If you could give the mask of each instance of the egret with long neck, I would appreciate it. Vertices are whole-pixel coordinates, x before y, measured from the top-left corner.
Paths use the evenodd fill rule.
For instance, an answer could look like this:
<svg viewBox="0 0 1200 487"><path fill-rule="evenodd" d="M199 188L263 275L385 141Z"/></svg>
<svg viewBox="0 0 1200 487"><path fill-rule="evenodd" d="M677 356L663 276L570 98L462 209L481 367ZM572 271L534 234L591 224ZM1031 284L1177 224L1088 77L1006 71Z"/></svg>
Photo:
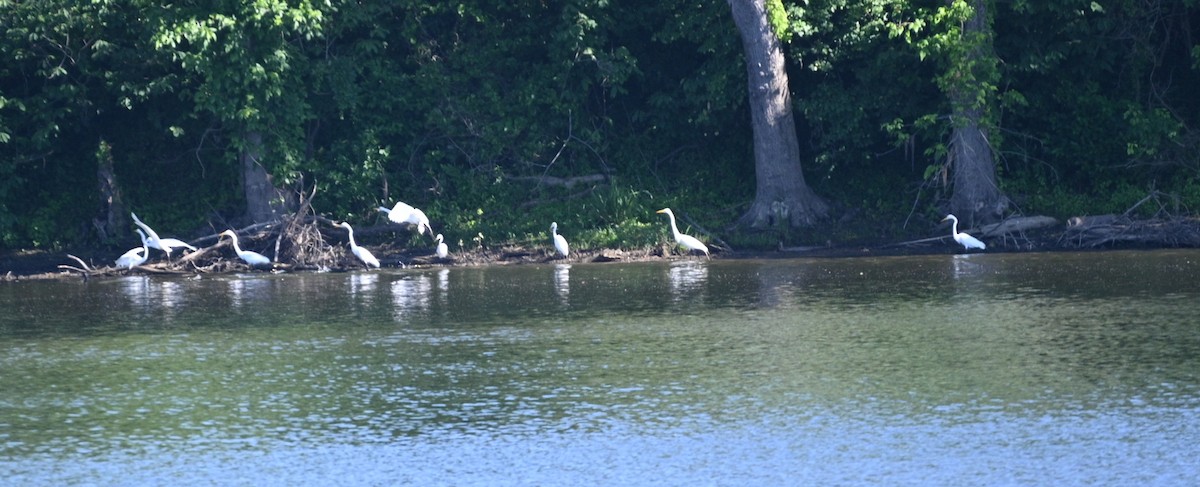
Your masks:
<svg viewBox="0 0 1200 487"><path fill-rule="evenodd" d="M553 245L559 255L564 258L568 257L569 253L569 247L565 237L557 233L558 226L556 222L552 222L550 227L552 235Z"/></svg>
<svg viewBox="0 0 1200 487"><path fill-rule="evenodd" d="M367 249L356 244L352 227L348 222L340 222L337 226L344 228L348 231L349 240L349 244L352 254L370 268L380 268L380 263L376 257Z"/></svg>
<svg viewBox="0 0 1200 487"><path fill-rule="evenodd" d="M674 215L670 208L662 208L655 213L665 214L669 217L671 229L675 240L678 245L690 251L694 250L701 251L707 256L710 256L708 247L698 239L689 235L681 233L677 227Z"/></svg>
<svg viewBox="0 0 1200 487"><path fill-rule="evenodd" d="M237 235L231 230L226 230L219 235L224 236L229 236L232 240L232 242L235 252L239 258L252 267L269 266L271 263L270 259L263 255L253 251L243 250L240 248Z"/></svg>
<svg viewBox="0 0 1200 487"><path fill-rule="evenodd" d="M115 262L118 267L132 268L143 264L147 261L149 253L148 241L146 236L141 229L135 230L139 235L142 243L142 247L137 247L128 251L118 258Z"/></svg>
<svg viewBox="0 0 1200 487"><path fill-rule="evenodd" d="M956 216L952 214L949 214L941 221L952 220L952 231L951 235L956 242L964 246L967 251L973 248L986 249L986 244L972 236L966 233L959 233L957 230L958 220Z"/></svg>

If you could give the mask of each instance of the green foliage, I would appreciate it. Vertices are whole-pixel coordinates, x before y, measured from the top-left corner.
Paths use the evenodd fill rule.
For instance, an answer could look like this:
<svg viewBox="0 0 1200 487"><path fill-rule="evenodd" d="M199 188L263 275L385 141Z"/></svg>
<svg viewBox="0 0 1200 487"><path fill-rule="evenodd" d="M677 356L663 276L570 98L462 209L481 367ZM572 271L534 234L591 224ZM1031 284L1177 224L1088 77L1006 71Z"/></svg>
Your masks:
<svg viewBox="0 0 1200 487"><path fill-rule="evenodd" d="M653 245L665 239L665 220L652 211L668 205L719 233L745 210L753 192L754 169L742 50L725 1L545 0L432 2L277 0L153 3L142 0L0 2L0 150L0 247L91 244L90 220L97 216L95 152L100 141L108 142L125 204L155 225L187 238L237 218L243 205L237 156L251 132L266 139L264 164L279 182L317 186L316 211L358 223L379 222L375 207L403 200L423 208L450 243L547 242L549 221L557 221L576 248ZM1001 185L1023 212L1065 216L1122 211L1155 189L1177 196L1181 208L1198 208L1200 90L1200 51L1183 33L1196 31L1197 2L987 1L989 30L971 31L972 1L832 0L769 0L769 24L786 46L806 179L853 219L805 231L721 236L737 246L816 245L859 239L884 239L923 229L903 222L935 213L945 172L946 137L957 109L982 109L1000 159ZM536 183L541 176L568 178L603 174L604 185L564 187ZM995 56L975 55L991 44Z"/></svg>
<svg viewBox="0 0 1200 487"><path fill-rule="evenodd" d="M782 0L767 0L766 5L768 22L771 26L774 33L782 42L789 42L794 32L789 25L788 13L783 4Z"/></svg>

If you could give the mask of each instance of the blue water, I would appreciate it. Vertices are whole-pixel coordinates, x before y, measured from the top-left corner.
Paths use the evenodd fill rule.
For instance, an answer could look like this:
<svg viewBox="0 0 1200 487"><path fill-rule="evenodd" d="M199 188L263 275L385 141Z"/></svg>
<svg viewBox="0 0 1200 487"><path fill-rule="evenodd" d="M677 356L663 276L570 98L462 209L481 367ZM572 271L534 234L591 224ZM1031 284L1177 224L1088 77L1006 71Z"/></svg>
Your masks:
<svg viewBox="0 0 1200 487"><path fill-rule="evenodd" d="M747 261L710 261L402 270L333 274L207 276L197 279L138 276L98 281L0 284L0 475L6 485L120 484L323 485L808 485L911 484L932 485L1187 485L1200 471L1194 449L1200 430L1200 288L1195 283L1200 251L1160 251Z"/></svg>

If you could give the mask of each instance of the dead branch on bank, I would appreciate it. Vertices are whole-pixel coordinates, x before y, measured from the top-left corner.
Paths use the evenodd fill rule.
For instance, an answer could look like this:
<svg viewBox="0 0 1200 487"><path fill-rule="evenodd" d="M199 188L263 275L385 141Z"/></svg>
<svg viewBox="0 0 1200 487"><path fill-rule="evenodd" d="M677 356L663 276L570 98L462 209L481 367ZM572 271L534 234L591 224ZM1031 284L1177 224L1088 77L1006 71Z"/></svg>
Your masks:
<svg viewBox="0 0 1200 487"><path fill-rule="evenodd" d="M333 222L312 214L312 201L316 194L317 188L315 184L307 197L300 193L300 205L296 212L286 219L286 223L275 238L274 253L276 262L287 262L299 269L330 267L343 260L344 252L338 247L332 246L326 242L319 228L321 223L332 226Z"/></svg>
<svg viewBox="0 0 1200 487"><path fill-rule="evenodd" d="M79 263L79 267L68 265L59 265L58 268L64 270L80 273L82 277L86 282L95 271L95 270L84 261L78 257L67 253L67 257L68 257Z"/></svg>
<svg viewBox="0 0 1200 487"><path fill-rule="evenodd" d="M1032 246L1031 240L1026 236L1026 232L1051 228L1058 224L1057 220L1048 216L1031 216L1027 217L1012 217L996 223L984 225L978 229L962 229L963 232L979 236L981 238L1000 238L1006 245L1011 239L1015 245L1019 244L1020 240L1024 239L1028 246ZM951 238L948 232L943 235L883 245L877 248L910 247L940 241L945 241Z"/></svg>
<svg viewBox="0 0 1200 487"><path fill-rule="evenodd" d="M1066 229L1059 241L1064 247L1085 248L1095 248L1112 245L1126 244L1180 247L1200 247L1200 219L1192 217L1178 217L1169 212L1161 198L1167 195L1157 191L1153 191L1144 198L1119 215L1076 216L1068 220ZM1134 219L1130 215L1141 206L1151 202L1157 203L1158 207L1152 218L1142 220Z"/></svg>

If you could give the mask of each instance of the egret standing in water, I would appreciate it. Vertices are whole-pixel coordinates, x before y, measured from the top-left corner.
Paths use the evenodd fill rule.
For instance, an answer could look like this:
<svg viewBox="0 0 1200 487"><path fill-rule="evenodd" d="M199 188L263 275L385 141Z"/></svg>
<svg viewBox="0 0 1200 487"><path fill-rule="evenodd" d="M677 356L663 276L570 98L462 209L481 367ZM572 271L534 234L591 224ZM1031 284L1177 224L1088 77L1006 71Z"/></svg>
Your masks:
<svg viewBox="0 0 1200 487"><path fill-rule="evenodd" d="M349 239L349 245L352 253L362 262L369 267L378 268L380 267L380 263L367 248L358 246L355 241L352 226L347 222L342 222L336 225L343 228L344 228L348 231Z"/></svg>
<svg viewBox="0 0 1200 487"><path fill-rule="evenodd" d="M178 248L185 248L195 252L197 248L189 244L178 239L173 238L161 239L156 232L138 218L135 213L130 213L135 224L145 231L146 237L146 243L149 248L154 248L159 249L165 252L169 261L170 255L173 249Z"/></svg>
<svg viewBox="0 0 1200 487"><path fill-rule="evenodd" d="M963 246L967 251L973 248L986 249L986 244L972 236L966 233L959 233L957 230L958 221L957 217L952 214L949 214L940 221L952 220L952 236L955 241Z"/></svg>
<svg viewBox="0 0 1200 487"><path fill-rule="evenodd" d="M141 239L142 246L130 250L115 260L117 267L132 268L143 264L148 260L149 251L147 238L141 229L136 230Z"/></svg>
<svg viewBox="0 0 1200 487"><path fill-rule="evenodd" d="M443 235L439 233L436 235L435 240L437 242L436 249L436 256L441 259L446 259L448 256L448 247L444 240Z"/></svg>
<svg viewBox="0 0 1200 487"><path fill-rule="evenodd" d="M232 240L233 245L235 252L239 258L252 267L268 266L272 263L266 256L252 251L244 251L240 248L237 235L231 230L226 230L219 235L222 236L229 236Z"/></svg>
<svg viewBox="0 0 1200 487"><path fill-rule="evenodd" d="M403 202L397 202L391 210L384 207L378 207L378 210L386 214L389 220L399 224L407 224L416 225L418 234L428 233L432 235L429 220L421 210L413 207Z"/></svg>
<svg viewBox="0 0 1200 487"><path fill-rule="evenodd" d="M557 229L558 227L556 222L552 222L550 227L554 247L559 255L564 258L568 257L569 251L569 247L565 238L557 233Z"/></svg>
<svg viewBox="0 0 1200 487"><path fill-rule="evenodd" d="M673 212L668 207L655 212L661 214L665 213L669 218L672 232L675 240L678 245L687 249L690 251L695 250L702 251L706 256L710 256L707 246L699 240L689 235L683 234L678 230Z"/></svg>

